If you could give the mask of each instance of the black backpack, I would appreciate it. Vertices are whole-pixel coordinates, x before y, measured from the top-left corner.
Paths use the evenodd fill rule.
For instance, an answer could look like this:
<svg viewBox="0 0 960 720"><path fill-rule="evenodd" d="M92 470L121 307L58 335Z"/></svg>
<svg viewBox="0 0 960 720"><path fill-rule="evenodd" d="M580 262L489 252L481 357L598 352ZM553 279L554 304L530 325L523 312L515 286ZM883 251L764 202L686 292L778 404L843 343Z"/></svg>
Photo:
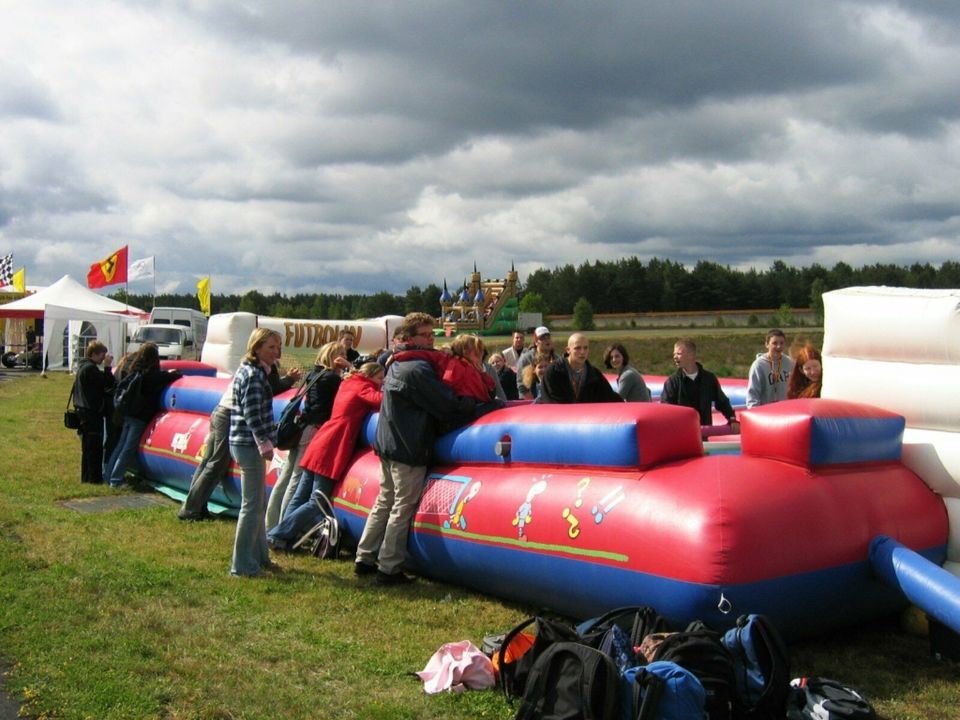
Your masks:
<svg viewBox="0 0 960 720"><path fill-rule="evenodd" d="M710 720L730 720L733 696L734 677L732 656L723 645L719 634L711 630L700 621L695 621L688 626L686 630L670 634L665 638L653 657L654 662L664 660L673 662L690 671L700 680L706 693L706 708Z"/></svg>
<svg viewBox="0 0 960 720"><path fill-rule="evenodd" d="M113 400L114 404L114 414L121 416L135 416L144 409L144 399L142 393L142 375L138 370L126 374L117 384L114 390Z"/></svg>
<svg viewBox="0 0 960 720"><path fill-rule="evenodd" d="M536 659L527 678L523 697L515 720L619 720L621 687L619 673L612 660L600 651L578 642L561 641L552 644Z"/></svg>
<svg viewBox="0 0 960 720"><path fill-rule="evenodd" d="M670 629L667 622L654 608L647 606L627 606L611 610L600 616L583 622L575 628L585 644L599 648L604 641L604 637L614 625L618 626L625 632L632 647L639 647L645 637L651 633L664 632Z"/></svg>
<svg viewBox="0 0 960 720"><path fill-rule="evenodd" d="M791 683L791 694L788 701L787 720L873 720L877 717L872 706L860 693L834 680L823 678L796 678Z"/></svg>
<svg viewBox="0 0 960 720"><path fill-rule="evenodd" d="M723 643L730 653L734 663L735 685L734 705L737 717L746 720L782 720L785 713L790 686L790 661L787 647L775 626L763 615L752 614L739 617L735 627L727 631L723 637Z"/></svg>
<svg viewBox="0 0 960 720"><path fill-rule="evenodd" d="M301 405L304 397L311 387L319 378L321 373L316 372L311 374L284 407L280 414L277 427L277 439L276 448L283 450L290 450L296 447L299 443L306 425L302 419Z"/></svg>
<svg viewBox="0 0 960 720"><path fill-rule="evenodd" d="M536 660L549 646L562 641L577 642L579 637L573 628L561 623L537 615L524 621L505 634L497 654L497 666L499 670L497 682L508 698L516 698L524 695L528 677ZM505 656L513 640L522 632L531 626L535 633L535 638L531 647L519 657L507 663Z"/></svg>

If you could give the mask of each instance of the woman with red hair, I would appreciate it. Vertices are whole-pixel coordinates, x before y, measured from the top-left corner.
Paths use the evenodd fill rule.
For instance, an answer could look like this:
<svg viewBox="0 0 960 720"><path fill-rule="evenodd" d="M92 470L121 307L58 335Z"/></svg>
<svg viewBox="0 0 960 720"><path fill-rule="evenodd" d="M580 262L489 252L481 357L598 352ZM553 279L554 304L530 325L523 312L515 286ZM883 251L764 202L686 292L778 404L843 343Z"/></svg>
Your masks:
<svg viewBox="0 0 960 720"><path fill-rule="evenodd" d="M800 351L794 354L795 364L788 381L787 399L799 398L819 398L821 393L822 375L822 360L821 353L810 344L806 344Z"/></svg>

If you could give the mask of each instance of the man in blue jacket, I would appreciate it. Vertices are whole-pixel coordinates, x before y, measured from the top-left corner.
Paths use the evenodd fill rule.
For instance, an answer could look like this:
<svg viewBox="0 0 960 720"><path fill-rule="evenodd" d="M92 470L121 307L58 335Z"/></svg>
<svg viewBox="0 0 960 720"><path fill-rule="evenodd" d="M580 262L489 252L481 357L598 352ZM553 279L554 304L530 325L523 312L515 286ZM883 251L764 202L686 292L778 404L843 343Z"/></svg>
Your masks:
<svg viewBox="0 0 960 720"><path fill-rule="evenodd" d="M400 360L392 359L383 384L383 396L374 446L381 463L380 490L359 542L356 557L355 572L359 575L376 574L376 583L383 585L405 584L414 580L400 570L405 559L409 524L416 510L428 467L431 463L434 443L438 434L469 422L479 413L493 408L485 404L480 405L472 398L456 396L450 387L442 383L429 363L421 359ZM424 313L412 313L406 316L401 327L401 344L397 350L433 350L433 317Z"/></svg>

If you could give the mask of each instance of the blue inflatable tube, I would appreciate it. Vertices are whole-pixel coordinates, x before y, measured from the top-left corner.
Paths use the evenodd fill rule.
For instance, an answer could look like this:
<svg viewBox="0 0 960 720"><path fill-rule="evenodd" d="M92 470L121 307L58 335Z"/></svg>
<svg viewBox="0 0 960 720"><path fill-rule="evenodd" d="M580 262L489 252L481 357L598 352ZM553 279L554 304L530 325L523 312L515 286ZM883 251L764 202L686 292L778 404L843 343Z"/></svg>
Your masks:
<svg viewBox="0 0 960 720"><path fill-rule="evenodd" d="M877 536L870 542L869 559L875 571L886 583L901 590L909 601L954 631L960 633L960 579L922 556L887 536Z"/></svg>

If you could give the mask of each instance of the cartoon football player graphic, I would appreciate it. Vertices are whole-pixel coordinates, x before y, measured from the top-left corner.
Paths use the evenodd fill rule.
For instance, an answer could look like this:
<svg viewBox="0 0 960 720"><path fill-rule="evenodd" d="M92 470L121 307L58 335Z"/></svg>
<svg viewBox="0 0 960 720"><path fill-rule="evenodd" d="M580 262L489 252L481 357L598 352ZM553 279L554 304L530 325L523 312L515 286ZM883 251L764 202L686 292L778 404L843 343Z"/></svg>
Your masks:
<svg viewBox="0 0 960 720"><path fill-rule="evenodd" d="M512 524L518 528L518 538L525 539L525 526L533 520L532 508L533 500L546 489L547 485L546 480L540 480L532 485L527 494L524 502L520 505L514 518Z"/></svg>
<svg viewBox="0 0 960 720"><path fill-rule="evenodd" d="M454 510L447 521L444 522L444 528L458 527L462 530L466 530L467 525L467 521L463 514L465 505L479 493L482 483L477 481L470 486L466 494L457 501Z"/></svg>

